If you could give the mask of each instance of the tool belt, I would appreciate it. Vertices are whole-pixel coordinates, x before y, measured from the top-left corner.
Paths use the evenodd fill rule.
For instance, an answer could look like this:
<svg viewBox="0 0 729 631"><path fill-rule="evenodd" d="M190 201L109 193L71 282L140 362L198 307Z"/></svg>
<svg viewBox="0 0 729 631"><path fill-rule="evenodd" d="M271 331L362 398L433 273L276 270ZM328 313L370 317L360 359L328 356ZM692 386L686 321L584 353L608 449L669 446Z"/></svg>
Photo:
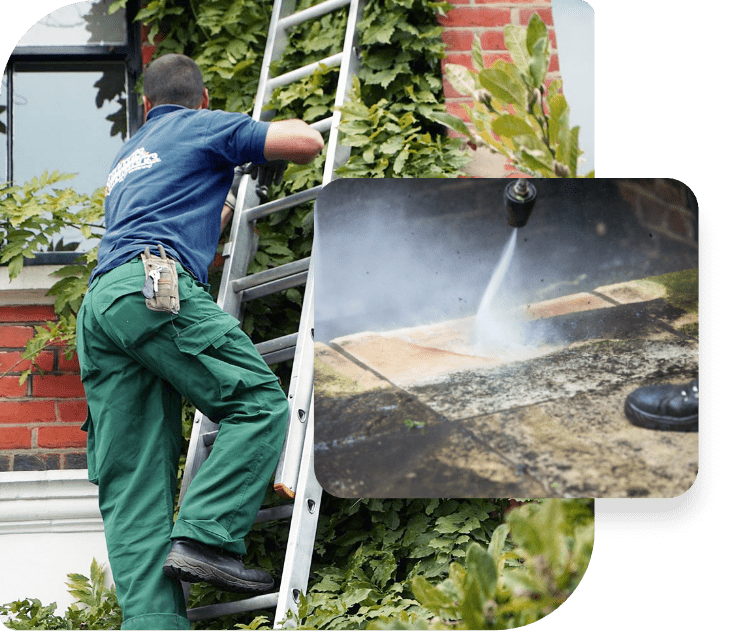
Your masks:
<svg viewBox="0 0 729 631"><path fill-rule="evenodd" d="M142 290L147 308L153 311L160 311L175 314L179 312L180 301L179 296L178 274L175 260L168 258L162 245L158 245L161 256L151 255L149 246L146 247L144 252L141 256L144 265L145 281Z"/></svg>

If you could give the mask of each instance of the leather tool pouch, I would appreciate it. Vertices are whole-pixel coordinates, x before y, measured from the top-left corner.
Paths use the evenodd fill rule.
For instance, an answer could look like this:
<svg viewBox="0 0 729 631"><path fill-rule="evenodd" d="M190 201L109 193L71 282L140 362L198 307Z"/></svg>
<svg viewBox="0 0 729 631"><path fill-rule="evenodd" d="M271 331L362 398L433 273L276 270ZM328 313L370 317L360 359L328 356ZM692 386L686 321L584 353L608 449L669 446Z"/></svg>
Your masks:
<svg viewBox="0 0 729 631"><path fill-rule="evenodd" d="M142 290L147 308L154 311L160 311L175 314L179 312L180 299L179 294L178 274L175 260L167 257L163 245L158 245L161 256L151 255L149 246L141 256L144 265L145 275L145 282Z"/></svg>

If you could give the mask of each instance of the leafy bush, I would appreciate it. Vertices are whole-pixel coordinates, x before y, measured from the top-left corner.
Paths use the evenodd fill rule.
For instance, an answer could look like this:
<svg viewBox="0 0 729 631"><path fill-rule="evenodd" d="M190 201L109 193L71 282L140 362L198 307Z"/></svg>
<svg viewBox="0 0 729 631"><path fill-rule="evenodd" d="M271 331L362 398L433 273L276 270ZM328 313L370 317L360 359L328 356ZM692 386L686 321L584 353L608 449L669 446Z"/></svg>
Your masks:
<svg viewBox="0 0 729 631"><path fill-rule="evenodd" d="M434 113L433 118L460 133L465 134L474 146L484 146L509 158L518 170L537 177L577 177L578 158L583 153L579 148L579 127L569 128L569 108L561 89L561 80L554 80L547 85L546 80L551 53L547 28L537 13L534 13L526 29L515 25L506 25L504 33L505 42L514 63L498 60L489 68L485 67L479 38L474 38L472 52L473 70L450 63L446 68L447 77L457 92L474 98L473 107L463 105L475 130L475 135L461 119L450 114Z"/></svg>
<svg viewBox="0 0 729 631"><path fill-rule="evenodd" d="M4 621L11 629L121 629L122 618L121 610L117 602L114 586L108 588L104 587L105 571L94 559L90 569L91 579L79 574L68 574L68 592L78 600L69 606L64 616L55 615L56 602L44 607L38 599L27 599L0 606L0 614L10 617Z"/></svg>
<svg viewBox="0 0 729 631"><path fill-rule="evenodd" d="M91 195L80 195L71 188L46 190L62 181L73 179L74 175L56 173L46 173L21 186L0 184L0 242L2 249L0 264L8 263L10 280L16 278L22 270L24 258L34 259L37 252L50 245L52 236L69 227L76 227L87 240L103 235L104 189L100 188ZM60 278L47 293L55 296L54 310L58 315L58 322L47 322L45 326L37 326L35 335L28 343L22 359L35 359L46 346L60 343L65 344L65 355L68 360L75 351L76 316L87 288L89 278L97 260L97 247L80 254L76 262L53 273ZM24 382L30 372L30 368L22 373L20 381Z"/></svg>
<svg viewBox="0 0 729 631"><path fill-rule="evenodd" d="M416 618L402 611L397 619L378 623L369 628L390 629L501 629L523 626L546 616L562 604L573 592L581 580L590 561L594 539L594 517L583 502L550 499L542 503L527 503L509 513L507 523L498 525L487 548L478 543L470 544L465 555L465 565L455 561L450 565L448 578L434 585L422 574L412 578L412 590L418 603L428 610L428 615ZM508 534L511 539L512 548L507 539Z"/></svg>
<svg viewBox="0 0 729 631"><path fill-rule="evenodd" d="M503 522L508 500L341 500L325 495L315 546L311 584L292 620L299 629L446 629L509 629L539 620L561 605L574 591L588 566L595 536L592 500L550 500L525 504L511 511ZM121 616L113 588L103 588L104 571L94 561L90 580L78 574L69 574L69 592L78 599L62 616L55 615L56 605L44 606L39 601L28 599L0 606L0 611L12 629L120 628ZM257 526L250 538L248 561L276 572L282 564L286 530L279 527L275 543L269 528ZM193 624L194 628L271 628L271 614L254 613ZM239 598L201 583L192 587L190 607Z"/></svg>

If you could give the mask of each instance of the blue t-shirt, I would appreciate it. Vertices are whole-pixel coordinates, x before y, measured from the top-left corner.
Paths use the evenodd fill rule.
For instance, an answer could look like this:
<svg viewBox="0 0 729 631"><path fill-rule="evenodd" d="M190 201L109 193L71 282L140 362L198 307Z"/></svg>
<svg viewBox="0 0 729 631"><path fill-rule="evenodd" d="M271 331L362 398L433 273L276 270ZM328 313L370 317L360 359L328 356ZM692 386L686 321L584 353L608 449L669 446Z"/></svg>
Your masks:
<svg viewBox="0 0 729 631"><path fill-rule="evenodd" d="M99 245L98 262L91 279L130 260L150 246L162 243L168 254L175 258L202 282L207 282L207 269L215 254L220 235L220 220L222 208L233 179L235 166L250 162L265 163L264 148L268 123L255 121L246 114L190 109L176 105L160 105L149 111L145 125L121 148L107 181L105 205L106 231ZM152 254L159 253L151 247Z"/></svg>

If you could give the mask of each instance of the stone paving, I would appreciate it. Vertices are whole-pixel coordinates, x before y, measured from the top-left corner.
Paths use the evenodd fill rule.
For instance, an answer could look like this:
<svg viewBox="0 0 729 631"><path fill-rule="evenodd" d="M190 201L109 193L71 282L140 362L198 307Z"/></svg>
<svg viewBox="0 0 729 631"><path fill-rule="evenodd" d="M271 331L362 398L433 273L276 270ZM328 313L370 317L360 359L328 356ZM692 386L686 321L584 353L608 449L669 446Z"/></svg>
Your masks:
<svg viewBox="0 0 729 631"><path fill-rule="evenodd" d="M698 375L698 274L693 272L695 296L692 304L678 303L662 277L627 282L523 307L509 314L510 326L518 326L525 344L475 352L471 338L473 318L380 333L365 332L315 344L315 467L318 480L329 493L347 497L676 497L690 488L698 471L698 434L647 430L632 426L623 413L624 398L638 386L656 383L685 383Z"/></svg>

